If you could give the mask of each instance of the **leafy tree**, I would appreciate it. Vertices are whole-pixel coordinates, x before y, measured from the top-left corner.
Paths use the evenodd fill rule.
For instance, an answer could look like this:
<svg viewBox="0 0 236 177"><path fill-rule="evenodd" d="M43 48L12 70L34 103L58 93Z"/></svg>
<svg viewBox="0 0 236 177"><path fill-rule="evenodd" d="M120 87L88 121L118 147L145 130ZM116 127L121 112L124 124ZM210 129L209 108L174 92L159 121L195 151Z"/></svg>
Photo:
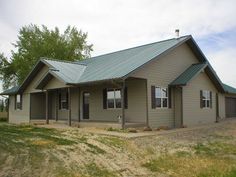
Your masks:
<svg viewBox="0 0 236 177"><path fill-rule="evenodd" d="M4 54L0 54L0 77L3 81L3 88L5 89L11 86L18 85L22 83L32 68L37 62L41 57L53 58L55 59L73 61L77 60L81 60L90 56L90 51L92 51L92 45L87 44L87 33L85 33L80 30L78 31L76 27L68 26L62 34L56 26L54 30L50 30L45 26L40 27L36 25L32 25L22 27L19 32L18 39L13 45L16 50L12 51L10 59L7 59Z"/></svg>

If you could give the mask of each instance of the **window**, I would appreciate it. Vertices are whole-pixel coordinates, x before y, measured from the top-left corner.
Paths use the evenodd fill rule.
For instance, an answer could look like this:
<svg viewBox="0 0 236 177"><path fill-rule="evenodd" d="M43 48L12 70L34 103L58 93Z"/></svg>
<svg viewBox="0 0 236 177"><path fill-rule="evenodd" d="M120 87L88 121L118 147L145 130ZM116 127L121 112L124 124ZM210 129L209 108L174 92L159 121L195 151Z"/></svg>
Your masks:
<svg viewBox="0 0 236 177"><path fill-rule="evenodd" d="M22 95L18 94L15 96L15 109L17 110L21 110L22 108Z"/></svg>
<svg viewBox="0 0 236 177"><path fill-rule="evenodd" d="M168 106L168 89L166 88L156 87L155 90L155 104L157 108L167 108Z"/></svg>
<svg viewBox="0 0 236 177"><path fill-rule="evenodd" d="M107 89L107 108L121 108L121 90L119 89Z"/></svg>
<svg viewBox="0 0 236 177"><path fill-rule="evenodd" d="M205 108L210 108L211 106L211 92L206 90L203 90L202 93L202 107Z"/></svg>
<svg viewBox="0 0 236 177"><path fill-rule="evenodd" d="M67 90L62 90L59 95L59 109L63 109L61 110L65 109L64 110L68 109L68 94Z"/></svg>

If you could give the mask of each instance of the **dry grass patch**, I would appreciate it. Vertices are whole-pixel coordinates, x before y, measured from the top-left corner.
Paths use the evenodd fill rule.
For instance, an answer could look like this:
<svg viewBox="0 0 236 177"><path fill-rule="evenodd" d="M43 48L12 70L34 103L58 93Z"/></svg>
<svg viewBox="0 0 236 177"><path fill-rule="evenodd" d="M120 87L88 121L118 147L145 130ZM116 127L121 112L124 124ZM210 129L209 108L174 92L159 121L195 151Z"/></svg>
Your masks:
<svg viewBox="0 0 236 177"><path fill-rule="evenodd" d="M165 155L158 158L156 158L152 159L143 165L143 166L147 168L153 172L157 172L166 173L174 177L181 177L185 176L192 177L198 177L203 176L207 174L207 176L218 177L223 176L223 175L228 173L235 168L234 161L229 159L219 158L209 157L194 155L184 154L183 156L177 153L172 155L168 154Z"/></svg>
<svg viewBox="0 0 236 177"><path fill-rule="evenodd" d="M105 137L99 137L95 140L99 141L99 142L104 144L110 147L121 148L123 148L127 143L125 140L117 137L111 137L107 136Z"/></svg>
<svg viewBox="0 0 236 177"><path fill-rule="evenodd" d="M91 164L87 164L86 167L87 174L92 177L94 176L95 177L95 176L98 177L116 177L116 174L110 171L103 167L100 167L94 163L89 163Z"/></svg>
<svg viewBox="0 0 236 177"><path fill-rule="evenodd" d="M52 141L48 140L32 140L31 143L32 145L41 146L52 146L56 144Z"/></svg>

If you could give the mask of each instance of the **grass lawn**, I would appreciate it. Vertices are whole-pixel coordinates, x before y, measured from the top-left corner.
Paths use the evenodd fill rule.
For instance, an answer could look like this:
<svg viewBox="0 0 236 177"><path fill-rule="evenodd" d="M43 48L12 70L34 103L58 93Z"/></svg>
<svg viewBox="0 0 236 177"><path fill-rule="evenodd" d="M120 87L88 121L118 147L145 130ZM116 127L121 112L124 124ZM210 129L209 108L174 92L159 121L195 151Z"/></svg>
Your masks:
<svg viewBox="0 0 236 177"><path fill-rule="evenodd" d="M195 131L186 133L149 137L138 138L129 140L115 137L94 134L74 129L68 130L60 130L41 128L30 126L17 126L4 123L0 123L0 176L23 176L27 177L36 176L95 176L99 177L126 176L158 176L160 175L178 177L206 177L210 176L215 177L236 177L236 121L223 125L218 128L202 130L198 132Z"/></svg>

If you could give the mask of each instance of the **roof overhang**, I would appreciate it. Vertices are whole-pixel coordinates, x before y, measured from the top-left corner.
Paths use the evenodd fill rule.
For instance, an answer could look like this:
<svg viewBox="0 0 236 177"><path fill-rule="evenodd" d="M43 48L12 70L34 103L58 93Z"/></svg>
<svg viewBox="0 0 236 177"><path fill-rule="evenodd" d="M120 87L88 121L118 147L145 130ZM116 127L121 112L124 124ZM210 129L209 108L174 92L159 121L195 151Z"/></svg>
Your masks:
<svg viewBox="0 0 236 177"><path fill-rule="evenodd" d="M14 86L16 87L13 87L4 91L5 92L0 93L0 95L13 95L17 93L19 89L19 86Z"/></svg>
<svg viewBox="0 0 236 177"><path fill-rule="evenodd" d="M188 68L173 81L168 85L170 86L183 86L187 85L188 81L189 82L202 71L207 67L207 63L197 63L199 64L194 64L192 65Z"/></svg>
<svg viewBox="0 0 236 177"><path fill-rule="evenodd" d="M225 89L225 92L228 94L232 94L236 95L236 88L230 86L226 84L223 84Z"/></svg>

